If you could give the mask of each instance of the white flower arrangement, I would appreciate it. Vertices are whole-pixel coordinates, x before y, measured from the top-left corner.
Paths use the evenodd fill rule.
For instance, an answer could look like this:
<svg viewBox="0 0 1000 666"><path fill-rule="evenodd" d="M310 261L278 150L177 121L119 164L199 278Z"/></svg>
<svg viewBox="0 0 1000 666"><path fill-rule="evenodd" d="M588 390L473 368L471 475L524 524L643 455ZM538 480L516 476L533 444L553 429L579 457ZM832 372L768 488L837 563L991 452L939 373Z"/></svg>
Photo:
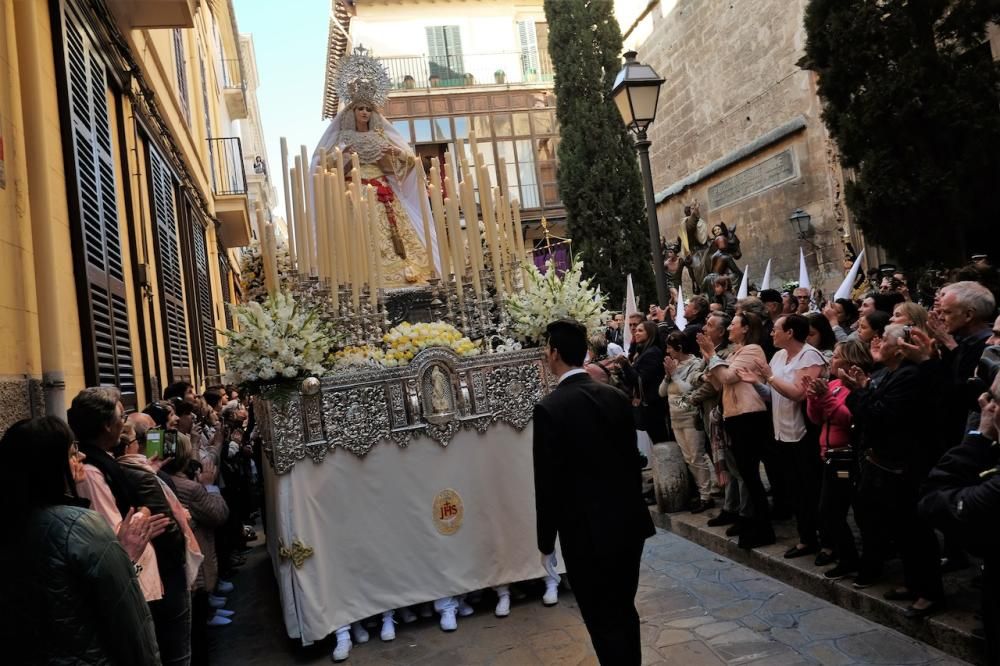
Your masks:
<svg viewBox="0 0 1000 666"><path fill-rule="evenodd" d="M221 350L225 359L230 382L258 387L309 376L321 376L327 371L327 359L334 344L333 337L315 310L302 307L291 294L279 293L261 303L254 301L231 307L241 330L224 332L229 341Z"/></svg>
<svg viewBox="0 0 1000 666"><path fill-rule="evenodd" d="M533 265L528 265L527 280L523 292L511 294L505 302L511 321L510 329L524 344L537 344L541 342L546 326L557 319L572 318L583 324L592 333L600 331L609 317L605 309L606 296L600 294L599 288L591 288L591 279L582 279L583 263L577 260L568 271L560 277L551 258L546 264L546 273L542 273Z"/></svg>
<svg viewBox="0 0 1000 666"><path fill-rule="evenodd" d="M392 367L407 365L418 352L424 348L438 346L451 348L460 356L474 356L480 353L480 347L468 338L463 336L459 330L452 325L442 322L411 324L405 321L384 334L383 341L386 345L385 366Z"/></svg>
<svg viewBox="0 0 1000 666"><path fill-rule="evenodd" d="M246 300L262 303L266 301L268 297L267 291L264 281L264 271L260 245L259 241L253 241L250 246L244 249L240 262L240 276L241 290ZM287 246L283 240L277 244L277 255L279 290L289 289L285 276L290 275L292 268Z"/></svg>

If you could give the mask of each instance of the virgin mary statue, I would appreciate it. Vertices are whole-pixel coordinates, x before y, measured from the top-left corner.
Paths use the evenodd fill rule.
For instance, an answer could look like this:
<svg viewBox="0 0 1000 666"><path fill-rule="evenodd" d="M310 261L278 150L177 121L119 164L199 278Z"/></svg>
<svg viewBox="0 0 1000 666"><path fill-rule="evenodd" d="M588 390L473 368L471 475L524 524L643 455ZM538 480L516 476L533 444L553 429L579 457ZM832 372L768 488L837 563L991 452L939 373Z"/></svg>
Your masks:
<svg viewBox="0 0 1000 666"><path fill-rule="evenodd" d="M324 133L313 156L313 165L317 166L322 152L331 153L339 146L348 164L352 153L359 155L361 190L372 184L377 194L379 231L376 241L385 287L395 288L425 284L429 277L427 255L429 246L437 264L436 239L424 237L421 214L421 196L427 196L419 187L414 153L404 138L380 113L385 104L390 84L389 78L383 66L360 47L343 60L338 70L336 86L339 98L347 104L333 119ZM350 180L351 174L346 172L345 179Z"/></svg>

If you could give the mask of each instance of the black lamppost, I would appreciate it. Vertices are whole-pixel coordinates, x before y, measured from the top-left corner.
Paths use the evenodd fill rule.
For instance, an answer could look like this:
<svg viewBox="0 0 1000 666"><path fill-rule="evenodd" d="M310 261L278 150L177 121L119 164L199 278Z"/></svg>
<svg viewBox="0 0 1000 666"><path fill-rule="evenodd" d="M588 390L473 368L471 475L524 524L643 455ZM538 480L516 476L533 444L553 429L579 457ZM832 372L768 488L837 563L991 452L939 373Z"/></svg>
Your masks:
<svg viewBox="0 0 1000 666"><path fill-rule="evenodd" d="M658 302L664 308L668 303L668 291L660 243L660 238L649 158L649 149L651 142L647 139L646 130L655 118L659 89L664 81L650 66L637 62L635 50L624 53L626 62L616 78L612 91L612 95L626 125L636 136L635 146L639 155L643 179L647 216Z"/></svg>

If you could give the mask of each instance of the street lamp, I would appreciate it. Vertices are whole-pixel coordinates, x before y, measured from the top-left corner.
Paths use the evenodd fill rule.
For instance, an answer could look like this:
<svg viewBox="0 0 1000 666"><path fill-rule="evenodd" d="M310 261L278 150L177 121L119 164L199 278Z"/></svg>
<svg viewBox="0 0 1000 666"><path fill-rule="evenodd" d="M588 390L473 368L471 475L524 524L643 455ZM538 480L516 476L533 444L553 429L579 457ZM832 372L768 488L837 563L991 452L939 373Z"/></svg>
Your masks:
<svg viewBox="0 0 1000 666"><path fill-rule="evenodd" d="M798 240L808 242L807 238L812 231L810 223L812 217L802 209L798 208L789 216L789 221L792 225L796 233Z"/></svg>
<svg viewBox="0 0 1000 666"><path fill-rule="evenodd" d="M651 142L647 139L646 130L655 118L660 87L664 81L650 66L637 62L635 50L624 53L625 64L615 79L612 91L612 96L627 128L636 135L635 147L639 155L642 173L654 273L659 304L664 308L668 302L668 291L660 243L660 238L649 158L649 149Z"/></svg>

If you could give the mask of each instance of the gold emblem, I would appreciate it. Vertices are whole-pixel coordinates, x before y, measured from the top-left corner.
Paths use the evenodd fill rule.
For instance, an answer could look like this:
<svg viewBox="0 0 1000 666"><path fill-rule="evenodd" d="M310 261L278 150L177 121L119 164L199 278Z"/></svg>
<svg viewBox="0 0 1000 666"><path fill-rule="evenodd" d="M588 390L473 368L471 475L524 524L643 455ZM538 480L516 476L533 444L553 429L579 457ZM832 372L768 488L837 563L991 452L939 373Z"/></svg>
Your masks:
<svg viewBox="0 0 1000 666"><path fill-rule="evenodd" d="M433 501L433 517L436 529L443 535L453 535L460 529L464 515L464 510L461 498L455 490L449 488L439 492Z"/></svg>
<svg viewBox="0 0 1000 666"><path fill-rule="evenodd" d="M306 559L310 557L314 554L313 548L306 546L297 538L293 540L291 548L285 546L283 542L279 539L279 556L283 559L291 559L293 564L297 569L301 569Z"/></svg>

